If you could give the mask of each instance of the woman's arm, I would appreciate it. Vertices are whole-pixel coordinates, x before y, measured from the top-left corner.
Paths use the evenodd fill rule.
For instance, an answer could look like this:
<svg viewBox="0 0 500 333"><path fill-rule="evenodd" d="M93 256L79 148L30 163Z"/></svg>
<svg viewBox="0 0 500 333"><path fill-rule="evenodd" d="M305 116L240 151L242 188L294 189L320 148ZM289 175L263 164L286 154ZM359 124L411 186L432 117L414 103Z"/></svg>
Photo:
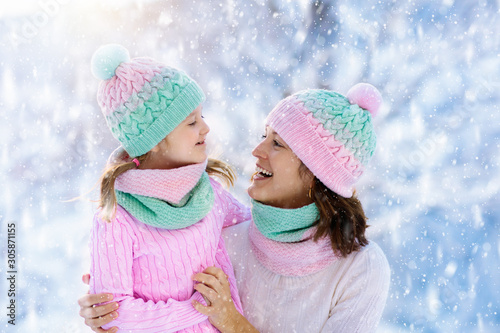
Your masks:
<svg viewBox="0 0 500 333"><path fill-rule="evenodd" d="M108 324L118 316L117 310L119 306L118 302L110 302L114 299L112 294L100 293L102 294L87 294L81 297L78 301L80 308L79 315L85 319L85 325L89 326L94 332L103 333L103 332L114 333L118 332L118 328L115 326L108 330L101 329L101 326ZM88 285L90 278L90 274L86 274L81 277L83 282ZM108 302L102 305L97 304Z"/></svg>
<svg viewBox="0 0 500 333"><path fill-rule="evenodd" d="M203 301L202 295L195 291L189 300L179 301L172 299L157 302L134 297L134 284L132 266L134 254L135 236L125 214L117 214L117 219L110 223L105 222L96 217L90 243L91 247L91 269L90 292L98 294L103 292L112 293L115 301L119 303L119 316L112 322L102 326L103 330L115 326L133 332L171 332L183 329L205 321L207 317L195 310L191 304L192 300Z"/></svg>
<svg viewBox="0 0 500 333"><path fill-rule="evenodd" d="M201 313L208 316L211 323L223 333L234 333L238 332L255 333L259 333L236 308L231 296L230 285L228 281L227 276L220 268L214 267L209 267L202 273L195 274L192 279L200 283L195 285L195 289L203 295L208 305L205 306L196 301L193 301L194 308Z"/></svg>

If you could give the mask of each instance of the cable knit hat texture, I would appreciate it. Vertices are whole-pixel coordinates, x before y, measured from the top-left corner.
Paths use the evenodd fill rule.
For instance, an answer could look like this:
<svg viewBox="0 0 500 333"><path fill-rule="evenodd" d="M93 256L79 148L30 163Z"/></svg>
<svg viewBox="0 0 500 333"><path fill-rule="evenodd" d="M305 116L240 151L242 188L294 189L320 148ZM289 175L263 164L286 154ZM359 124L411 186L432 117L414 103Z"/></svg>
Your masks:
<svg viewBox="0 0 500 333"><path fill-rule="evenodd" d="M323 184L336 193L344 197L351 197L353 193L353 186L363 173L375 150L376 144L376 138L372 122L372 118L377 112L382 102L382 98L378 90L370 84L360 83L349 90L346 97L338 93L325 90L311 89L298 92L279 102L266 119L266 124L273 128L307 167Z"/></svg>
<svg viewBox="0 0 500 333"><path fill-rule="evenodd" d="M94 54L91 61L92 73L98 78L102 80L98 89L97 99L108 125L114 137L119 141L130 156L134 157L142 155L149 151L162 140L205 100L205 95L197 83L182 71L165 65L150 58L145 57L130 59L129 52L123 47L114 43L100 47Z"/></svg>

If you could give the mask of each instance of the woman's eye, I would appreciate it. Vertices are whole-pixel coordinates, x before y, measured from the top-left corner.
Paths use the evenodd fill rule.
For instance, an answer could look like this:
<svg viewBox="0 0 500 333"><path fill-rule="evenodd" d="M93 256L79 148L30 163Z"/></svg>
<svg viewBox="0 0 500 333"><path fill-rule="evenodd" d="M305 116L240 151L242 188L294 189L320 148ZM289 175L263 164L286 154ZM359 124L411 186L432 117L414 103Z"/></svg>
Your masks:
<svg viewBox="0 0 500 333"><path fill-rule="evenodd" d="M284 146L280 144L277 140L273 140L274 145L279 147L283 147Z"/></svg>
<svg viewBox="0 0 500 333"><path fill-rule="evenodd" d="M273 141L272 141L274 146L279 147L285 147L282 144L277 141L278 140L273 139ZM267 136L268 135L264 134L262 136L261 134L261 139L263 140L267 138Z"/></svg>

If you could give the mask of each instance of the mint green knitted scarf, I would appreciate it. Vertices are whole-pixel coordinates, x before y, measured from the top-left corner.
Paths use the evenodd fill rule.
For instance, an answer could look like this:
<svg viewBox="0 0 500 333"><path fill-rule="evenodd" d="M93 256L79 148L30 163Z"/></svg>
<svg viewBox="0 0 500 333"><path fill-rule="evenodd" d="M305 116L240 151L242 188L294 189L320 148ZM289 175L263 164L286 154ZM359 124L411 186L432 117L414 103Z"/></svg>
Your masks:
<svg viewBox="0 0 500 333"><path fill-rule="evenodd" d="M286 209L268 206L252 199L252 214L253 220L257 228L266 238L280 242L297 242L304 239L304 234L319 220L319 212L315 203L296 209Z"/></svg>
<svg viewBox="0 0 500 333"><path fill-rule="evenodd" d="M153 197L128 193L116 190L115 191L118 203L133 216L140 221L151 226L164 229L180 229L188 227L196 223L206 216L210 211L214 203L214 193L207 173L203 172L202 176L196 185L183 199L179 205L175 205L161 199Z"/></svg>

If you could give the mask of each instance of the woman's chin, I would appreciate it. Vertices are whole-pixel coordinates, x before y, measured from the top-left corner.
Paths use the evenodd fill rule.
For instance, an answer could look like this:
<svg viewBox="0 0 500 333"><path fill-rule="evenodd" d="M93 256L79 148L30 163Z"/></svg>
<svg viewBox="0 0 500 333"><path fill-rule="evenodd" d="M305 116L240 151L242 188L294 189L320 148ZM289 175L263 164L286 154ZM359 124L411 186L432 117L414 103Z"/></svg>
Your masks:
<svg viewBox="0 0 500 333"><path fill-rule="evenodd" d="M256 200L254 196L255 196L255 191L253 187L253 184L251 184L247 189L247 193L251 199L252 199Z"/></svg>
<svg viewBox="0 0 500 333"><path fill-rule="evenodd" d="M262 191L257 188L256 187L254 183L252 183L247 190L247 192L251 199L261 202L262 202L263 198L265 200L262 196Z"/></svg>
<svg viewBox="0 0 500 333"><path fill-rule="evenodd" d="M254 188L250 186L247 191L247 192L251 199L252 199L261 203L265 205L271 206L275 206L273 200L269 200L271 199L261 190Z"/></svg>

